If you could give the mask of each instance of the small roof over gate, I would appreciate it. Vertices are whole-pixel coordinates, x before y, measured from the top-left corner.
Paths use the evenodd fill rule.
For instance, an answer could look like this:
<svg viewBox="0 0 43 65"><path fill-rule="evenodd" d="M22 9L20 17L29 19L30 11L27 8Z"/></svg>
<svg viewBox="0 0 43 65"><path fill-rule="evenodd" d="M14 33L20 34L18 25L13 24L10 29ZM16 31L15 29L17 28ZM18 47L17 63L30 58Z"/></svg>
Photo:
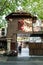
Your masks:
<svg viewBox="0 0 43 65"><path fill-rule="evenodd" d="M35 17L30 13L22 12L14 12L12 13L7 16L6 15L6 20L9 20L9 18L13 18L18 17L16 18L20 17L24 17L28 18L26 17L33 18Z"/></svg>

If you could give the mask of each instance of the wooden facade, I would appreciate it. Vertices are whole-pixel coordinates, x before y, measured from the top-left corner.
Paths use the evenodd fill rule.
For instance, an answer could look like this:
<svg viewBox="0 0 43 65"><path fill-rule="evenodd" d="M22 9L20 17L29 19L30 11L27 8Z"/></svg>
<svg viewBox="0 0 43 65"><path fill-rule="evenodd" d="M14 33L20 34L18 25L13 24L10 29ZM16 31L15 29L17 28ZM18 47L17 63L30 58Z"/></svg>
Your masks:
<svg viewBox="0 0 43 65"><path fill-rule="evenodd" d="M0 37L0 51L6 51L7 49L7 41L6 37L2 37L1 39Z"/></svg>
<svg viewBox="0 0 43 65"><path fill-rule="evenodd" d="M33 24L33 20L38 18L36 17L35 17L29 13L20 12L22 13L18 12L15 12L17 13L12 13L7 16L6 15L6 20L8 20L8 24L7 35L7 40L10 40L10 43L9 43L11 47L10 46L10 50L14 50L17 49L17 34L26 34L24 33L29 34L42 34L42 32L38 31L40 32L35 32L31 31L33 32L29 31L31 32L26 32L19 30L18 29L18 20L25 19L31 19ZM29 54L32 55L43 55L43 43L29 43L28 41L29 49Z"/></svg>
<svg viewBox="0 0 43 65"><path fill-rule="evenodd" d="M43 55L43 43L30 43L29 45L29 49L30 53L28 54L33 55Z"/></svg>

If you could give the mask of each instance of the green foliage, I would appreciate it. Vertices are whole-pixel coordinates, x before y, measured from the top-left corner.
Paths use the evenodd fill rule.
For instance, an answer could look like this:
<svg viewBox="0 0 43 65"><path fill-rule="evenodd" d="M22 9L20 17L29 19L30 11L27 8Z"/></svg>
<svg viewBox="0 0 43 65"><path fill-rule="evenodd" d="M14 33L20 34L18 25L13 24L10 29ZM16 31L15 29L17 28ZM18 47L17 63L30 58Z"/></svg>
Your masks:
<svg viewBox="0 0 43 65"><path fill-rule="evenodd" d="M0 16L0 28L5 27L6 27L7 22L4 18L4 16Z"/></svg>
<svg viewBox="0 0 43 65"><path fill-rule="evenodd" d="M43 19L43 0L0 0L0 16L5 15L3 14L7 15L12 12L14 12L18 10L16 9L20 6L21 6L23 11L29 12L33 14L33 15L37 14L40 19Z"/></svg>
<svg viewBox="0 0 43 65"><path fill-rule="evenodd" d="M12 12L13 12L17 11L17 7L21 6L23 9L23 11L30 12L33 14L37 14L42 20L43 18L43 0L0 0L0 15L6 14L6 15ZM20 2L22 4L17 3Z"/></svg>

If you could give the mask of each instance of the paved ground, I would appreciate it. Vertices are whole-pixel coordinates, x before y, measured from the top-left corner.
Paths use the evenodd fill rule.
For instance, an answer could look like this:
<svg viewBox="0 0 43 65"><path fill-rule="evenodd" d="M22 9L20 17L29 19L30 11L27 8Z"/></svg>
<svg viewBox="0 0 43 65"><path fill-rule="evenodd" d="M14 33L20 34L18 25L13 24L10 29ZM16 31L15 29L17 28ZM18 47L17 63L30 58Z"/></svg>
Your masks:
<svg viewBox="0 0 43 65"><path fill-rule="evenodd" d="M43 65L43 57L6 57L0 56L0 65Z"/></svg>
<svg viewBox="0 0 43 65"><path fill-rule="evenodd" d="M24 61L22 62L27 61L43 61L43 57L0 57L0 61L4 61L2 62L7 61Z"/></svg>
<svg viewBox="0 0 43 65"><path fill-rule="evenodd" d="M14 61L10 62L12 61L8 61L6 62L0 62L0 65L43 65L43 61L29 61L23 62L25 61L19 61L21 62L18 61L14 62L16 61L12 62Z"/></svg>
<svg viewBox="0 0 43 65"><path fill-rule="evenodd" d="M0 65L43 65L43 56L28 56L28 51L27 53L28 49L27 51L25 50L24 50L21 55L22 56L14 57L9 57L1 55L0 56ZM27 57L26 55L24 55L26 51ZM24 57L23 58L23 56L24 56ZM23 53L23 52L24 52L24 53Z"/></svg>

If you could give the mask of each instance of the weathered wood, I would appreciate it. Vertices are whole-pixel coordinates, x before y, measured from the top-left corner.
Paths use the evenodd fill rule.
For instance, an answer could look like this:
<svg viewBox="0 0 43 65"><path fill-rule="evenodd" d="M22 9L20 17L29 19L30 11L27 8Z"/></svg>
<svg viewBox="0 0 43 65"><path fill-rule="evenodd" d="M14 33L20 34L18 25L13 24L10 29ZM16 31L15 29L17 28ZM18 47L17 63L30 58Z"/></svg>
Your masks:
<svg viewBox="0 0 43 65"><path fill-rule="evenodd" d="M29 54L32 55L43 55L43 43L30 43L29 46Z"/></svg>

